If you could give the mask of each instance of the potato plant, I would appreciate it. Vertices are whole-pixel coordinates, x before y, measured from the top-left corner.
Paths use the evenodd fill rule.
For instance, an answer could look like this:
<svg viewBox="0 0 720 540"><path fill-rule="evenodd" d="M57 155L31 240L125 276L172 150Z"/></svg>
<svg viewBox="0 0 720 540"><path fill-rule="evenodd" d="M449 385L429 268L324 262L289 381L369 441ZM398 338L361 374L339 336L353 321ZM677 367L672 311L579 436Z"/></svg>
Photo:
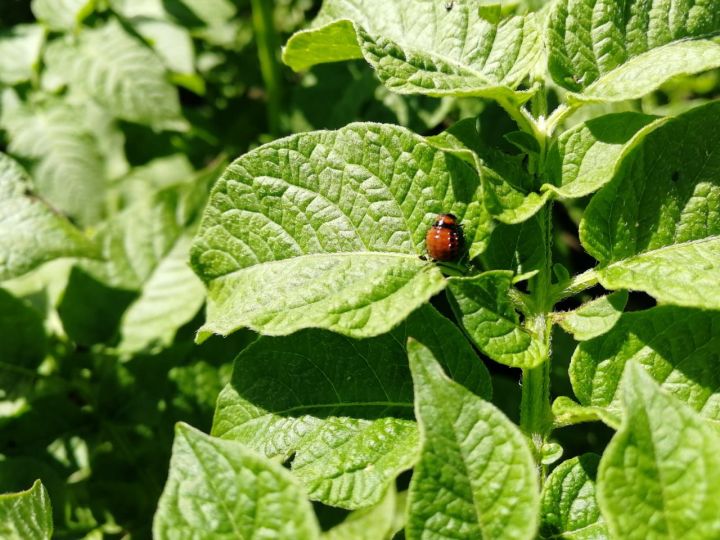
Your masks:
<svg viewBox="0 0 720 540"><path fill-rule="evenodd" d="M325 0L311 23L299 30L305 5L285 1L274 6L290 27L274 22L268 1L240 6L219 0L74 2L32 1L36 23L14 26L0 46L24 52L0 63L6 154L0 155L0 318L1 433L0 487L0 536L15 538L90 537L146 537L161 539L269 538L301 540L484 539L717 539L720 530L720 2L562 0L504 3L463 0ZM239 103L232 63L244 61L241 43L255 45L264 104ZM428 232L441 214L450 214L462 248L428 253ZM291 31L280 56L294 76L278 64L278 39ZM264 125L248 134L245 123L255 113ZM227 116L236 110L240 124L227 129Z"/></svg>

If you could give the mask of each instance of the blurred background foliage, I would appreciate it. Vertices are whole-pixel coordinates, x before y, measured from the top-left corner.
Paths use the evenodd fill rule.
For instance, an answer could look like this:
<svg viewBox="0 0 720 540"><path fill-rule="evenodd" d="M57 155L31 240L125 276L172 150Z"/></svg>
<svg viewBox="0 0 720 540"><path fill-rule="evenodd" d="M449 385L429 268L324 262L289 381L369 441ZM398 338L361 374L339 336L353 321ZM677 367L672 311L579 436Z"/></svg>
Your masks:
<svg viewBox="0 0 720 540"><path fill-rule="evenodd" d="M181 420L208 431L217 394L229 378L233 356L255 338L249 331L194 346L194 331L201 325L204 289L186 266L188 244L210 187L228 160L279 136L302 131L337 128L353 121L391 122L424 134L438 133L462 118L475 117L485 144L517 151L499 135L512 130L512 122L497 106L478 100L459 100L395 95L384 89L364 62L325 65L298 75L278 63L280 44L317 14L321 0L13 0L1 0L0 5L0 149L21 163L32 177L33 192L99 242L105 258L90 262L56 261L0 286L0 492L25 490L39 477L52 496L56 538L148 538L158 497L165 482L175 421ZM720 96L720 71L693 78L675 80L641 101L612 106L669 115ZM593 264L580 248L576 228L585 203L581 199L568 206L556 205L556 259L574 274ZM568 457L603 447L610 433L598 423L558 431ZM488 362L493 371L498 405L516 420L519 398L518 373ZM555 342L556 394L569 394L566 372L573 342L559 330ZM567 121L573 123L609 110L590 107ZM508 3L510 9L542 9L543 1ZM448 313L440 298L437 307Z"/></svg>

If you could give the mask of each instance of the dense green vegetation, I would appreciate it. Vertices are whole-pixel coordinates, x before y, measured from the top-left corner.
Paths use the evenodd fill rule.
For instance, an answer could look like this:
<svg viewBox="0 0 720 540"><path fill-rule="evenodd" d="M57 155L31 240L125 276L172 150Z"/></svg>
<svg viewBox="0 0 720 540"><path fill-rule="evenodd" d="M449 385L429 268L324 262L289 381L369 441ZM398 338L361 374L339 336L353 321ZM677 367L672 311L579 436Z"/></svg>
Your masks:
<svg viewBox="0 0 720 540"><path fill-rule="evenodd" d="M466 0L9 0L0 5L0 494L0 539L86 538L471 539L717 539L720 530L720 1L596 2L592 0L477 2ZM442 264L427 257L426 233L441 212L457 215L466 242L461 259Z"/></svg>

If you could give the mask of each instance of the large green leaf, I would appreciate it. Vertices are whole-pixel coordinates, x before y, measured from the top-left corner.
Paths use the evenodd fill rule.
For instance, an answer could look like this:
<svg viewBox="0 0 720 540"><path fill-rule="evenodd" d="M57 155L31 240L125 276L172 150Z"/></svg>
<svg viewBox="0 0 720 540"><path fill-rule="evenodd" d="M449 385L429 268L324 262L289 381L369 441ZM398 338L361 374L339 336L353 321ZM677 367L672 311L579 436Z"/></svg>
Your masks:
<svg viewBox="0 0 720 540"><path fill-rule="evenodd" d="M35 164L32 170L33 178L39 194L58 209L84 224L96 223L104 216L104 197L107 185L102 154L95 138L83 122L84 109L66 102L53 102L43 106L30 108L23 106L2 112L2 124L10 136L9 153L32 160Z"/></svg>
<svg viewBox="0 0 720 540"><path fill-rule="evenodd" d="M425 252L425 236L437 213L452 212L463 222L467 244L483 243L487 216L478 198L480 183L473 166L428 144L424 139L400 127L374 124L354 124L340 130L301 134L266 145L236 160L215 185L191 254L194 269L209 286L207 321L199 333L201 338L213 333L226 335L244 326L269 335L286 335L302 328L320 327L359 338L386 333L446 285L441 273L431 262L421 259Z"/></svg>
<svg viewBox="0 0 720 540"><path fill-rule="evenodd" d="M210 437L181 422L177 426L168 480L159 502L153 525L153 537L159 540L165 539L272 538L310 540L319 538L320 531L311 506L293 476L280 465L262 457L238 443Z"/></svg>
<svg viewBox="0 0 720 540"><path fill-rule="evenodd" d="M0 153L0 279L4 280L21 275L50 260L63 257L97 256L96 247L78 230L69 222L55 212L44 202L33 195L29 180L20 166L4 154Z"/></svg>
<svg viewBox="0 0 720 540"><path fill-rule="evenodd" d="M48 540L52 537L53 527L51 506L47 490L38 479L29 490L18 493L0 494L0 537L6 540Z"/></svg>
<svg viewBox="0 0 720 540"><path fill-rule="evenodd" d="M305 484L312 498L334 506L357 508L374 504L397 475L414 464L417 452L417 432L412 417L412 385L404 344L410 334L430 347L455 379L486 398L490 393L490 377L471 346L452 323L428 306L412 314L408 320L390 334L363 340L356 340L328 332L308 329L283 338L261 338L236 358L232 381L219 396L213 430L214 435L239 441L271 457L293 458L291 468Z"/></svg>
<svg viewBox="0 0 720 540"><path fill-rule="evenodd" d="M32 11L36 18L53 30L61 31L72 30L79 26L86 17L91 14L94 8L95 0L32 0L31 5Z"/></svg>
<svg viewBox="0 0 720 540"><path fill-rule="evenodd" d="M555 81L570 90L578 92L569 98L584 101L619 101L642 97L672 77L684 74L692 74L720 66L720 42L711 35L720 33L720 10L715 2L691 1L676 3L667 1L651 2L641 1L597 3L593 0L561 0L556 2L550 15L547 35L549 48L549 70Z"/></svg>
<svg viewBox="0 0 720 540"><path fill-rule="evenodd" d="M612 538L652 540L666 539L703 540L720 537L720 498L716 489L720 482L720 435L693 411L661 390L653 379L636 362L628 364L624 380L623 403L625 414L623 424L604 452L598 472L597 498Z"/></svg>
<svg viewBox="0 0 720 540"><path fill-rule="evenodd" d="M542 188L547 189L564 198L576 198L585 196L596 191L612 179L619 164L624 156L642 140L648 132L663 124L666 120L635 112L623 112L601 116L581 123L560 135L549 152L547 168L549 177L555 179L556 184L545 184Z"/></svg>
<svg viewBox="0 0 720 540"><path fill-rule="evenodd" d="M662 387L703 416L720 422L720 364L716 361L720 347L720 313L670 306L663 306L644 311L624 314L612 330L597 338L581 343L571 361L570 374L575 393L583 405L605 408L617 416L620 412L620 379L626 364L632 359L643 367Z"/></svg>
<svg viewBox="0 0 720 540"><path fill-rule="evenodd" d="M539 507L538 477L531 452L525 438L514 424L492 405L446 377L430 350L411 338L408 349L416 396L415 407L420 429L422 449L419 463L415 468L410 488L406 532L407 539L479 538L530 539L535 537Z"/></svg>
<svg viewBox="0 0 720 540"><path fill-rule="evenodd" d="M535 15L517 16L502 19L484 16L478 8L464 2L457 2L448 10L443 2L412 0L401 2L388 2L381 0L330 0L325 2L311 29L297 33L288 41L283 54L284 62L297 71L321 63L363 58L373 66L383 83L392 90L401 93L417 93L435 96L484 96L522 103L530 94L514 91L538 61L541 51L541 39Z"/></svg>
<svg viewBox="0 0 720 540"><path fill-rule="evenodd" d="M720 102L715 102L692 110L671 120L649 133L625 158L615 176L592 200L585 213L580 226L581 241L589 253L602 263L597 276L601 284L610 289L644 290L661 302L720 310L720 295L708 293L720 289Z"/></svg>
<svg viewBox="0 0 720 540"><path fill-rule="evenodd" d="M583 540L602 540L608 538L605 522L600 512L596 499L596 479L599 457L595 454L584 454L561 463L549 476L542 488L540 538L546 539Z"/></svg>
<svg viewBox="0 0 720 540"><path fill-rule="evenodd" d="M545 343L546 324L543 318L529 318L522 322L509 295L512 286L513 272L497 270L466 278L450 278L449 283L453 308L469 336L483 353L498 362L514 367L531 368L543 363L547 357L547 347Z"/></svg>
<svg viewBox="0 0 720 540"><path fill-rule="evenodd" d="M103 26L82 32L75 41L69 39L57 40L45 52L45 61L50 74L68 83L73 90L82 92L90 96L118 118L159 128L181 128L184 124L180 114L180 106L177 90L166 78L165 69L160 59L137 39L126 32L118 22L110 21Z"/></svg>
<svg viewBox="0 0 720 540"><path fill-rule="evenodd" d="M0 83L12 85L28 81L36 74L38 60L45 37L45 32L41 26L33 24L19 25L0 32Z"/></svg>

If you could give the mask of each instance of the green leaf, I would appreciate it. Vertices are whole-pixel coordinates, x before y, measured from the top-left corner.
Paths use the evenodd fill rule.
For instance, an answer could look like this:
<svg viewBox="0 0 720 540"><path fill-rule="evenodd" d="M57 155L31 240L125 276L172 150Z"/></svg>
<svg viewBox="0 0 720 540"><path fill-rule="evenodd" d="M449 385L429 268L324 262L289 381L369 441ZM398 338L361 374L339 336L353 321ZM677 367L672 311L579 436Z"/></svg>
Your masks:
<svg viewBox="0 0 720 540"><path fill-rule="evenodd" d="M0 342L0 425L6 418L12 418L24 410L28 403L28 392L33 380L36 369L44 359L48 348L42 316L30 304L0 288L0 334L3 338Z"/></svg>
<svg viewBox="0 0 720 540"><path fill-rule="evenodd" d="M195 175L193 166L184 154L171 154L173 155L156 158L144 165L132 168L122 179L119 183L117 196L123 206L129 206L133 203L144 199L151 198L159 191L187 181Z"/></svg>
<svg viewBox="0 0 720 540"><path fill-rule="evenodd" d="M544 442L540 448L541 464L546 465L551 465L558 461L562 456L564 452L563 447L559 443L555 442Z"/></svg>
<svg viewBox="0 0 720 540"><path fill-rule="evenodd" d="M607 332L616 324L622 315L628 298L628 291L618 291L609 295L601 297L586 303L575 310L567 312L558 313L556 320L561 327L579 341L584 341L594 338Z"/></svg>
<svg viewBox="0 0 720 540"><path fill-rule="evenodd" d="M13 106L9 94L4 94L3 105L7 107L3 112L0 124L8 131L10 141L8 152L31 160L36 164L31 171L39 194L55 207L85 225L98 222L104 215L104 197L107 187L105 164L97 140L84 121L86 109L66 101L52 101L44 105L30 107L23 105Z"/></svg>
<svg viewBox="0 0 720 540"><path fill-rule="evenodd" d="M237 13L237 9L233 0L180 0L181 3L191 12L193 16L201 21L210 28L222 26L227 21L233 18Z"/></svg>
<svg viewBox="0 0 720 540"><path fill-rule="evenodd" d="M32 0L31 7L34 16L52 30L61 31L72 30L79 26L85 18L93 12L94 8L95 0Z"/></svg>
<svg viewBox="0 0 720 540"><path fill-rule="evenodd" d="M480 171L483 184L483 202L488 211L498 220L506 224L516 224L524 222L533 217L545 204L549 198L549 192L537 193L532 190L532 179L522 163L520 156L507 156L498 152L494 153L487 152L484 157L485 161Z"/></svg>
<svg viewBox="0 0 720 540"><path fill-rule="evenodd" d="M547 37L549 48L549 71L558 84L579 93L570 95L570 101L618 101L639 98L655 89L672 77L693 74L720 66L720 43L708 36L720 32L720 13L714 3L687 3L657 6L653 3L635 2L629 5L613 2L604 4L600 11L592 0L560 0L554 4L549 20Z"/></svg>
<svg viewBox="0 0 720 540"><path fill-rule="evenodd" d="M543 336L547 330L544 320L528 318L523 324L509 296L513 275L510 271L490 271L473 277L449 279L452 306L467 333L482 352L497 362L514 367L531 368L543 363L547 357L547 349Z"/></svg>
<svg viewBox="0 0 720 540"><path fill-rule="evenodd" d="M542 151L536 138L529 133L524 131L513 131L503 136L509 142L525 153L530 154L534 153L538 154Z"/></svg>
<svg viewBox="0 0 720 540"><path fill-rule="evenodd" d="M213 429L214 435L239 441L270 457L293 458L291 469L304 483L311 497L326 504L352 509L375 504L398 474L414 465L417 451L417 432L412 417L412 386L404 344L410 334L428 345L437 355L456 380L487 398L490 393L490 377L470 345L452 323L428 306L412 314L408 320L390 334L359 341L328 332L308 329L283 338L261 338L236 358L231 384L219 396Z"/></svg>
<svg viewBox="0 0 720 540"><path fill-rule="evenodd" d="M183 128L184 122L181 116L177 89L167 81L164 67L160 59L137 39L126 32L117 21L112 20L103 26L81 32L75 42L68 39L55 41L45 54L46 67L52 75L68 83L74 89L90 96L118 118L159 128Z"/></svg>
<svg viewBox="0 0 720 540"><path fill-rule="evenodd" d="M612 181L593 198L584 215L580 227L580 238L587 251L602 263L597 276L603 286L610 289L642 290L654 296L658 301L686 306L720 310L720 296L707 293L720 288L720 213L718 207L720 196L720 103L715 102L692 110L667 122L650 133L626 156Z"/></svg>
<svg viewBox="0 0 720 540"><path fill-rule="evenodd" d="M205 361L201 360L189 365L173 367L168 373L168 378L177 386L177 391L172 399L173 407L185 411L199 411L207 418L212 417L218 397L224 386L230 381L232 370L232 364L228 362L223 364L218 368ZM216 362L216 357L211 359Z"/></svg>
<svg viewBox="0 0 720 540"><path fill-rule="evenodd" d="M0 279L4 280L19 276L50 260L63 257L91 257L97 255L95 246L78 230L62 217L58 215L42 201L33 195L29 180L18 164L0 152Z"/></svg>
<svg viewBox="0 0 720 540"><path fill-rule="evenodd" d="M91 273L115 288L122 288L128 290L140 290L173 246L182 233L184 224L178 222L177 209L177 192L172 188L157 193L151 198L139 201L126 209L104 224L97 236L102 247L104 261L101 265L93 263L87 266Z"/></svg>
<svg viewBox="0 0 720 540"><path fill-rule="evenodd" d="M610 413L620 414L620 379L626 364L632 360L643 366L652 377L666 390L708 419L720 422L720 371L716 362L717 352L720 347L720 313L668 306L663 306L644 311L624 314L612 330L597 338L581 343L573 356L570 368L570 375L575 393L583 405L607 408Z"/></svg>
<svg viewBox="0 0 720 540"><path fill-rule="evenodd" d="M613 429L617 429L620 424L619 411L597 406L584 406L579 404L568 397L561 396L556 398L552 404L553 425L558 428L588 422L601 421Z"/></svg>
<svg viewBox="0 0 720 540"><path fill-rule="evenodd" d="M637 363L633 362L628 366L623 386L623 401L625 416L622 426L610 442L601 460L598 475L597 498L612 537L628 539L680 539L687 540L716 538L720 536L720 499L717 495L717 487L720 483L720 435L693 411L661 390L653 379Z"/></svg>
<svg viewBox="0 0 720 540"><path fill-rule="evenodd" d="M133 27L141 36L147 40L170 71L180 74L191 75L195 73L195 52L190 32L185 28L167 21L144 18L130 20Z"/></svg>
<svg viewBox="0 0 720 540"><path fill-rule="evenodd" d="M382 82L394 92L409 94L419 93L435 96L476 96L491 97L519 105L530 97L530 93L514 91L538 61L541 51L540 33L534 15L517 16L491 22L482 17L477 8L465 3L456 3L453 10L447 11L442 2L413 1L390 4L381 0L331 0L324 3L312 29L296 33L288 42L283 52L283 61L297 71L322 63L363 58L373 66Z"/></svg>
<svg viewBox="0 0 720 540"><path fill-rule="evenodd" d="M517 275L521 275L546 268L546 253L539 239L543 238L543 227L537 215L517 225L498 224L493 230L489 240L487 248L481 257L484 267L489 270L511 270Z"/></svg>
<svg viewBox="0 0 720 540"><path fill-rule="evenodd" d="M160 20L169 20L171 16L164 4L164 0L109 0L109 4L113 11L128 19L137 18L148 18ZM175 0L168 6L177 6L178 9L183 9L180 0Z"/></svg>
<svg viewBox="0 0 720 540"><path fill-rule="evenodd" d="M0 494L0 537L7 540L48 540L52 537L53 528L51 504L46 490L40 480L37 480L29 490L18 493Z"/></svg>
<svg viewBox="0 0 720 540"><path fill-rule="evenodd" d="M625 155L637 145L651 131L664 124L668 120L634 112L622 112L602 116L580 123L560 135L549 152L547 168L550 178L556 179L556 185L548 184L543 185L543 189L547 189L564 198L577 198L585 196L596 191L611 180Z"/></svg>
<svg viewBox="0 0 720 540"><path fill-rule="evenodd" d="M35 369L45 357L47 346L43 321L39 313L27 303L9 293L4 289L0 287L0 334L4 336L0 344L0 363L7 363L27 369Z"/></svg>
<svg viewBox="0 0 720 540"><path fill-rule="evenodd" d="M605 521L602 516L596 500L596 476L600 458L595 454L584 454L561 463L549 476L543 487L541 503L541 511L540 538L545 539L586 540L599 540L608 538Z"/></svg>
<svg viewBox="0 0 720 540"><path fill-rule="evenodd" d="M367 337L387 332L446 286L439 268L420 257L425 254L425 235L438 213L452 212L461 220L470 250L476 241L484 242L485 212L478 198L480 182L472 166L428 144L424 139L400 127L375 124L353 124L340 130L301 134L260 147L235 161L215 185L191 254L193 268L209 285L207 321L198 334L201 339L212 333L226 335L244 326L268 335L285 335L306 327L324 328L355 337Z"/></svg>
<svg viewBox="0 0 720 540"><path fill-rule="evenodd" d="M396 515L396 489L392 485L380 502L374 506L352 512L345 520L328 531L322 534L322 540L391 540L394 522Z"/></svg>
<svg viewBox="0 0 720 540"><path fill-rule="evenodd" d="M177 426L168 480L159 502L153 525L153 536L159 540L170 538L175 539L257 538L266 537L306 540L319 539L320 531L311 506L293 476L281 466L257 454L238 443L210 437L180 422Z"/></svg>
<svg viewBox="0 0 720 540"><path fill-rule="evenodd" d="M62 333L78 345L87 347L97 344L115 341L119 324L123 313L138 296L135 291L112 286L87 270L87 266L94 267L92 263L83 267L75 265L70 272L60 300L57 304L57 313L61 321ZM92 302L87 301L91 298Z"/></svg>
<svg viewBox="0 0 720 540"><path fill-rule="evenodd" d="M205 286L193 272L187 261L191 240L190 236L181 236L158 263L152 273L143 285L141 296L126 310L120 325L121 341L118 348L124 352L135 352L155 347L168 347L172 342L177 330L196 315L205 301Z"/></svg>
<svg viewBox="0 0 720 540"><path fill-rule="evenodd" d="M18 25L0 32L0 82L9 85L14 85L28 81L36 75L38 62L41 48L45 39L45 32L41 26L34 24Z"/></svg>
<svg viewBox="0 0 720 540"><path fill-rule="evenodd" d="M76 262L72 259L64 259L60 258L41 265L37 268L16 278L2 282L2 287L16 297L31 305L44 321L44 325L47 332L59 335L63 335L62 324L56 312L56 307L67 286L68 278L72 268Z"/></svg>
<svg viewBox="0 0 720 540"><path fill-rule="evenodd" d="M479 172L483 185L483 203L491 215L503 223L512 224L524 222L536 214L549 198L547 193L542 194L534 192L534 180L528 173L523 161L523 156L506 154L496 149L483 145L477 129L475 119L466 119L455 124L446 131L429 139L434 145L443 150L449 152L474 165ZM480 252L471 250L470 256Z"/></svg>
<svg viewBox="0 0 720 540"><path fill-rule="evenodd" d="M422 449L419 463L415 468L410 488L406 534L408 539L475 538L530 539L535 538L539 503L538 479L532 455L525 438L514 424L492 405L446 377L430 350L412 339L407 343L416 396L415 407L420 429Z"/></svg>
<svg viewBox="0 0 720 540"><path fill-rule="evenodd" d="M116 289L140 292L139 297L131 304L120 322L121 341L118 347L122 352L132 353L170 345L178 328L193 319L204 303L205 287L192 271L187 262L193 227L189 221L195 217L192 209L186 207L187 191L195 189L191 181L166 188L147 199L141 199L107 222L98 235L106 262L86 265L86 269L99 281ZM202 177L191 179L203 187ZM195 201L192 206L202 205L201 201Z"/></svg>
<svg viewBox="0 0 720 540"><path fill-rule="evenodd" d="M109 0L113 10L128 19L142 18L165 22L183 28L191 30L193 36L204 40L213 45L235 50L239 43L238 34L242 23L236 20L237 8L232 0Z"/></svg>

